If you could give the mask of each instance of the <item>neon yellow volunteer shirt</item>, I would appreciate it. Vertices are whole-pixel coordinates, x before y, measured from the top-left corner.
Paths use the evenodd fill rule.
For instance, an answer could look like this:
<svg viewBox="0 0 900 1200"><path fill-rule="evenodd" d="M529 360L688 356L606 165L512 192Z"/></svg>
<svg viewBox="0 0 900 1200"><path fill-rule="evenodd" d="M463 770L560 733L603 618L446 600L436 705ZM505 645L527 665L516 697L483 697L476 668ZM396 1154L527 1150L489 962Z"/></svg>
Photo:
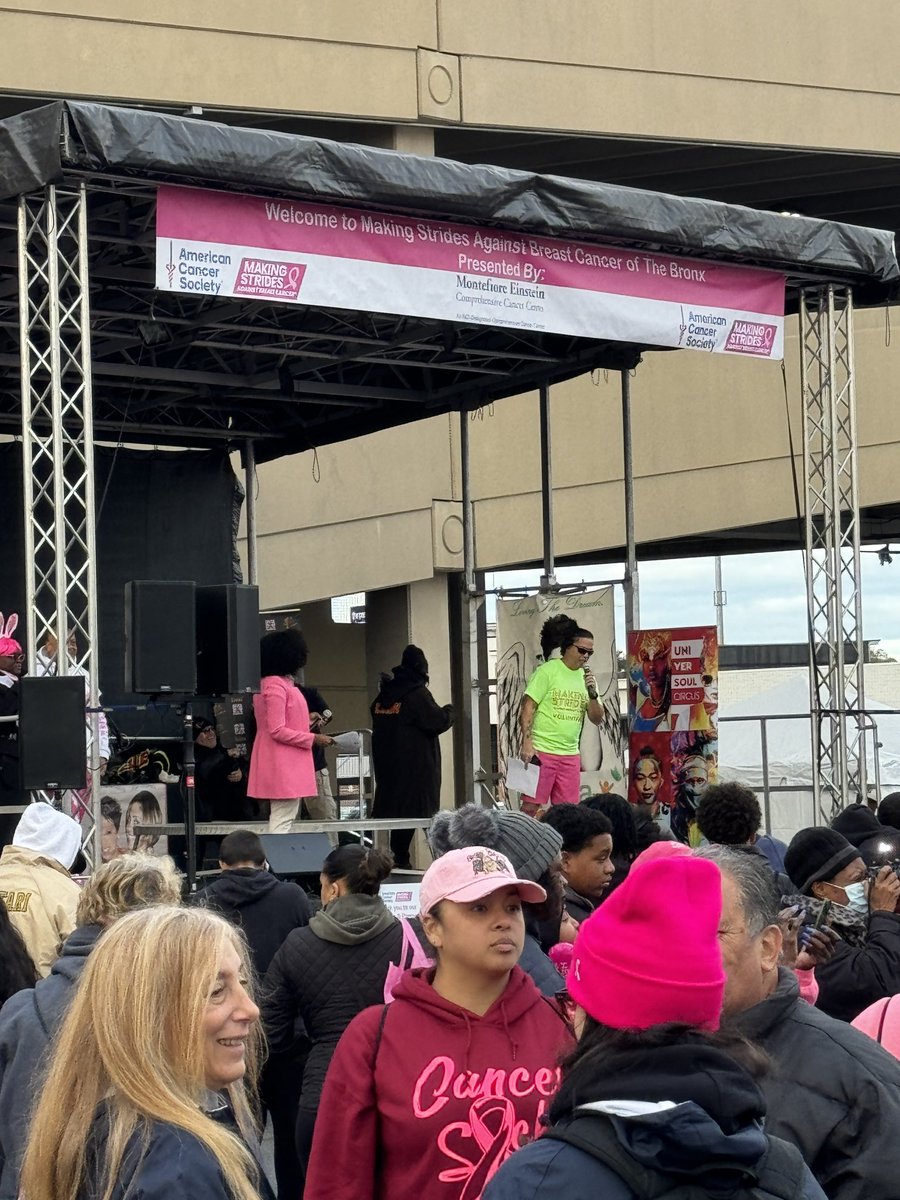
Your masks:
<svg viewBox="0 0 900 1200"><path fill-rule="evenodd" d="M533 723L532 740L535 750L560 755L578 755L584 717L589 701L582 668L571 669L558 657L540 665L528 681L525 692L537 705Z"/></svg>

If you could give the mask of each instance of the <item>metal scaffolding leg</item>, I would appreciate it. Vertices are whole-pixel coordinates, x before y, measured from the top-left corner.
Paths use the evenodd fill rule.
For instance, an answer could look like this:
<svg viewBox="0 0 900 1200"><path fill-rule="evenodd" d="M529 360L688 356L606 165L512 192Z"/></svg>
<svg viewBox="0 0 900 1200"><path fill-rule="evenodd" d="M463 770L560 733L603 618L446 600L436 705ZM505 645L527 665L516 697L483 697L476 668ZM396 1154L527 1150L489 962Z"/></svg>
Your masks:
<svg viewBox="0 0 900 1200"><path fill-rule="evenodd" d="M810 676L813 743L813 783L817 819L828 823L838 810L866 794L866 763L863 718L864 702L859 503L853 338L852 290L831 285L802 292L800 306L801 373L805 496L805 560L811 663Z"/></svg>
<svg viewBox="0 0 900 1200"><path fill-rule="evenodd" d="M90 707L98 707L97 614L93 429L91 386L86 192L83 185L71 188L48 187L45 191L20 197L18 207L18 269L19 273L24 517L26 561L26 633L29 670L34 673L37 650L51 634L58 639L57 665L60 676L72 673L66 649L67 633L74 632L78 648L76 665L87 673ZM93 836L99 819L98 718L93 713L88 751L93 798L92 811L84 817L87 856L99 863L99 838Z"/></svg>
<svg viewBox="0 0 900 1200"><path fill-rule="evenodd" d="M463 410L460 414L460 451L461 467L464 563L461 638L463 655L462 672L463 719L469 732L469 741L461 758L465 775L462 790L465 802L491 803L493 799L490 783L490 772L484 768L484 755L490 756L489 746L485 746L482 734L483 718L482 705L486 692L480 658L480 632L484 622L484 586L479 587L476 575L474 516L471 488L469 434L470 414Z"/></svg>

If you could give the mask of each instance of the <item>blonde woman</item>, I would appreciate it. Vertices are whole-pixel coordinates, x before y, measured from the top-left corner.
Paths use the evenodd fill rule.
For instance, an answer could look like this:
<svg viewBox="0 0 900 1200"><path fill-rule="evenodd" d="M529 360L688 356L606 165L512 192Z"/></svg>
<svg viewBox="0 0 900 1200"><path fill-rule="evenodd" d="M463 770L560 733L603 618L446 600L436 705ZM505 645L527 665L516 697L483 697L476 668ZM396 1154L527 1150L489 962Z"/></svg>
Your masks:
<svg viewBox="0 0 900 1200"><path fill-rule="evenodd" d="M271 1200L271 1193L259 1168L253 1119L243 1084L244 1073L254 1066L258 1047L258 1010L247 991L250 969L241 935L223 919L205 910L160 907L125 916L106 932L91 955L60 1033L33 1120L22 1172L22 1195L29 1200L118 1200L138 1196L145 1200Z"/></svg>
<svg viewBox="0 0 900 1200"><path fill-rule="evenodd" d="M19 1196L18 1177L29 1132L29 1106L22 1098L34 1096L36 1081L51 1044L72 1000L80 975L101 935L119 918L134 910L160 904L179 904L182 880L170 858L136 853L123 855L99 867L88 880L80 894L76 912L76 928L66 940L49 976L11 998L0 1013L0 1200Z"/></svg>

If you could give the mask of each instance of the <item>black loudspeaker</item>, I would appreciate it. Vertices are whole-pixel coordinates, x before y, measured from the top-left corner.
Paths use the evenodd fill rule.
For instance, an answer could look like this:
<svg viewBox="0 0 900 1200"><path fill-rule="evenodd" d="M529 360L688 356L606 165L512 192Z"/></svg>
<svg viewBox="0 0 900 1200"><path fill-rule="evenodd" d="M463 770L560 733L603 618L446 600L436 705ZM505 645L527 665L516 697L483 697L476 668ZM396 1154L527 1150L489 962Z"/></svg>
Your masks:
<svg viewBox="0 0 900 1200"><path fill-rule="evenodd" d="M278 876L319 875L325 859L334 847L325 833L315 833L303 834L265 834L260 836L271 871Z"/></svg>
<svg viewBox="0 0 900 1200"><path fill-rule="evenodd" d="M196 691L195 583L191 581L130 581L125 588L125 691L148 694L185 693L191 695Z"/></svg>
<svg viewBox="0 0 900 1200"><path fill-rule="evenodd" d="M19 712L18 743L20 783L23 790L85 788L87 773L86 699L85 679L80 675L65 677L22 677L19 686Z"/></svg>
<svg viewBox="0 0 900 1200"><path fill-rule="evenodd" d="M234 584L197 586L196 593L197 662L197 691L199 695L212 696L258 691L260 686L259 593L257 586Z"/></svg>

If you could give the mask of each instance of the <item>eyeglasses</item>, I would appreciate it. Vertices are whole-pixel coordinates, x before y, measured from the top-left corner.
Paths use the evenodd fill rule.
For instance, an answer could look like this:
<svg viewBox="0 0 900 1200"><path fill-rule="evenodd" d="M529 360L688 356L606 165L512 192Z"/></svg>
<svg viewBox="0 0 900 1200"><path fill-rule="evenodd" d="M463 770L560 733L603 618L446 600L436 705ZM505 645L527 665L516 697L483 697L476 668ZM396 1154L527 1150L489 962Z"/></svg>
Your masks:
<svg viewBox="0 0 900 1200"><path fill-rule="evenodd" d="M573 648L582 656L586 658L590 658L593 654L593 650L587 649L577 646Z"/></svg>

